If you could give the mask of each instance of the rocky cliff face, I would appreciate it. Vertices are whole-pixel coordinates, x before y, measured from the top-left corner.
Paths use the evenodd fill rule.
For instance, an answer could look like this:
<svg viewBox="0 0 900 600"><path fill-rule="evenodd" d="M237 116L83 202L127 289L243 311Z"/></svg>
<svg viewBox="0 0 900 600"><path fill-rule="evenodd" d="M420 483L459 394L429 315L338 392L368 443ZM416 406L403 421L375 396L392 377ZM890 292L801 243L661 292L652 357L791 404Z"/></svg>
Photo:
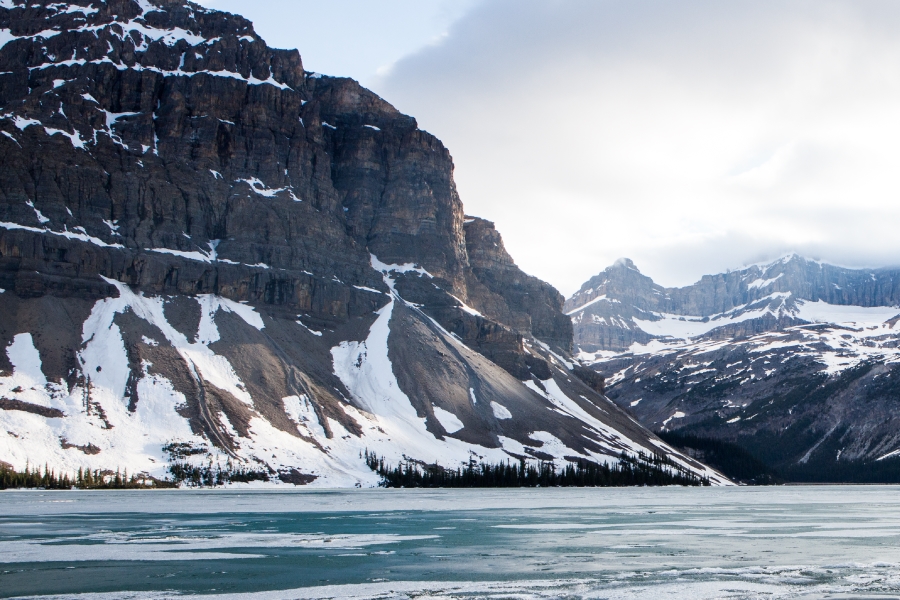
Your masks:
<svg viewBox="0 0 900 600"><path fill-rule="evenodd" d="M489 315L497 315L501 322L510 324L518 331L531 334L560 350L567 353L572 351L572 323L562 312L564 297L550 285L521 271L506 251L501 237L491 222L477 218L467 218L465 222L466 250L469 260L468 283L469 297L473 305Z"/></svg>
<svg viewBox="0 0 900 600"><path fill-rule="evenodd" d="M0 298L0 458L16 466L47 462L59 469L127 467L161 476L170 461L236 461L292 481L337 485L370 484L375 480L359 456L367 448L394 461L405 459L456 466L474 457L497 461L513 456L591 459L665 447L570 371L571 327L555 289L517 269L490 222L466 218L454 184L452 158L439 140L355 81L306 72L297 52L269 49L245 19L176 0L117 0L63 3L0 2Z"/></svg>
<svg viewBox="0 0 900 600"><path fill-rule="evenodd" d="M565 306L572 315L581 358L606 379L611 399L634 414L648 428L673 430L736 442L790 479L826 481L900 481L900 461L893 460L900 448L896 407L900 341L897 269L851 270L791 256L772 263L702 278L697 284L679 289L662 289L624 260L588 282Z"/></svg>

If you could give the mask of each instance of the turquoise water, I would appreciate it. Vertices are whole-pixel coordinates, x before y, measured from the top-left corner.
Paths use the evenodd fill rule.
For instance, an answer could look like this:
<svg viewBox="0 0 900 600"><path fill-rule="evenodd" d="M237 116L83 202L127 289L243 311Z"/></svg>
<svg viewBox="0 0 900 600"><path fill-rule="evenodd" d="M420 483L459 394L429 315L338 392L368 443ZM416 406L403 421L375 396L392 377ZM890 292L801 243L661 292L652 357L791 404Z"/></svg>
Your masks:
<svg viewBox="0 0 900 600"><path fill-rule="evenodd" d="M0 597L168 598L196 594L242 599L331 598L900 598L900 487L838 487L461 490L234 491L0 492Z"/></svg>

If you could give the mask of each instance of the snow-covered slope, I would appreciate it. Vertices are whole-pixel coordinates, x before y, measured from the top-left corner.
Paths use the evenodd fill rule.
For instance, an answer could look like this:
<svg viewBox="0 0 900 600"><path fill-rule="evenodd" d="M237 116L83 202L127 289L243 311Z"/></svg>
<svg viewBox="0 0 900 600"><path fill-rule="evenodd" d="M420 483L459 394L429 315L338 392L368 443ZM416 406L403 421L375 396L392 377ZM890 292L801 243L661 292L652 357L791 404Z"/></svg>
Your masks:
<svg viewBox="0 0 900 600"><path fill-rule="evenodd" d="M0 2L0 328L0 460L17 467L46 464L57 471L119 468L163 478L171 464L220 465L267 474L275 482L324 486L374 485L377 479L362 458L367 450L392 463L408 461L449 466L514 459L615 462L620 454L661 453L718 483L726 480L664 445L577 374L570 357L572 329L556 289L519 271L490 221L466 217L452 178L453 161L442 143L357 82L305 72L298 52L270 49L244 18L173 0L85 0L68 2Z"/></svg>
<svg viewBox="0 0 900 600"><path fill-rule="evenodd" d="M900 376L900 304L897 292L900 272L892 269L866 270L842 269L791 255L772 263L705 278L689 288L665 289L631 273L621 276L613 266L567 303L578 338L586 342L577 357L605 376L609 396L652 429L676 430L738 442L772 464L800 478L829 478L839 481L847 475L833 464L874 463L900 449L900 413L893 406L899 390L894 383ZM618 334L619 340L631 336L626 348L597 348ZM641 284L629 287L621 282L625 279Z"/></svg>
<svg viewBox="0 0 900 600"><path fill-rule="evenodd" d="M385 264L373 259L391 290L385 305L375 313L359 339L344 340L348 330L325 331L318 336L301 322L216 296L200 295L187 299L145 295L111 280L119 295L94 302L81 327L76 369L69 382L46 375L36 338L45 353L68 308L58 299L43 299L53 307L33 333L17 333L5 350L12 369L0 381L0 457L17 467L47 464L57 470L125 468L163 479L171 462L238 466L270 472L289 482L298 471L316 486L374 486L378 479L361 458L367 450L393 462L409 460L455 468L476 461L498 462L523 456L568 462L580 459L614 463L620 454L668 452L686 467L725 483L717 473L671 451L569 373L565 365L535 342L528 342L529 351L551 363L549 378L520 381L473 351L415 305L395 294L394 278L414 270ZM23 315L30 303L3 293L0 302L7 315ZM329 369L331 391L311 379ZM281 363L279 353L308 355L303 361ZM409 337L419 337L415 348L407 347ZM295 363L307 363L301 373Z"/></svg>

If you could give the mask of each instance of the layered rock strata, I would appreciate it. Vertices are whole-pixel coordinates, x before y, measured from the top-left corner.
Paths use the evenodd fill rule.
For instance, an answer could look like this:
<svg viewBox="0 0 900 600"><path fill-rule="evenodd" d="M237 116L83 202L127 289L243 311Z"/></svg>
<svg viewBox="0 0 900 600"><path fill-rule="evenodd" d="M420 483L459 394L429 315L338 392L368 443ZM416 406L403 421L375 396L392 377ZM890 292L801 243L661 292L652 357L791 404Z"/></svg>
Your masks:
<svg viewBox="0 0 900 600"><path fill-rule="evenodd" d="M29 461L63 469L124 467L162 477L171 461L236 462L288 481L329 485L369 485L378 480L361 459L365 449L399 460L458 466L473 460L539 459L608 461L622 453L669 453L697 473L712 473L661 443L570 371L571 324L561 311L563 299L552 287L518 270L489 221L466 218L453 181L453 159L440 141L379 97L350 80L305 72L298 52L269 49L246 19L177 0L117 0L63 3L0 2L0 342L0 458L19 468Z"/></svg>

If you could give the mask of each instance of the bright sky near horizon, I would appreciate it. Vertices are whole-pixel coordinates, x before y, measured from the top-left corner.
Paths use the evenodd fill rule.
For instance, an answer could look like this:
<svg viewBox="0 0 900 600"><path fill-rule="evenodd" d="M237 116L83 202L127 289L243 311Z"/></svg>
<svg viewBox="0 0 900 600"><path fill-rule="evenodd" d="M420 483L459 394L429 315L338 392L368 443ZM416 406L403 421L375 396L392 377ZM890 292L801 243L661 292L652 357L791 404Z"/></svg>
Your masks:
<svg viewBox="0 0 900 600"><path fill-rule="evenodd" d="M632 258L641 270L663 285L687 285L702 276L793 252L847 266L900 265L900 34L900 3L890 0L454 0L205 0L201 4L247 16L271 46L298 48L308 70L357 78L443 141L454 157L456 181L467 212L495 221L512 256L524 270L556 285L566 296L621 255Z"/></svg>

